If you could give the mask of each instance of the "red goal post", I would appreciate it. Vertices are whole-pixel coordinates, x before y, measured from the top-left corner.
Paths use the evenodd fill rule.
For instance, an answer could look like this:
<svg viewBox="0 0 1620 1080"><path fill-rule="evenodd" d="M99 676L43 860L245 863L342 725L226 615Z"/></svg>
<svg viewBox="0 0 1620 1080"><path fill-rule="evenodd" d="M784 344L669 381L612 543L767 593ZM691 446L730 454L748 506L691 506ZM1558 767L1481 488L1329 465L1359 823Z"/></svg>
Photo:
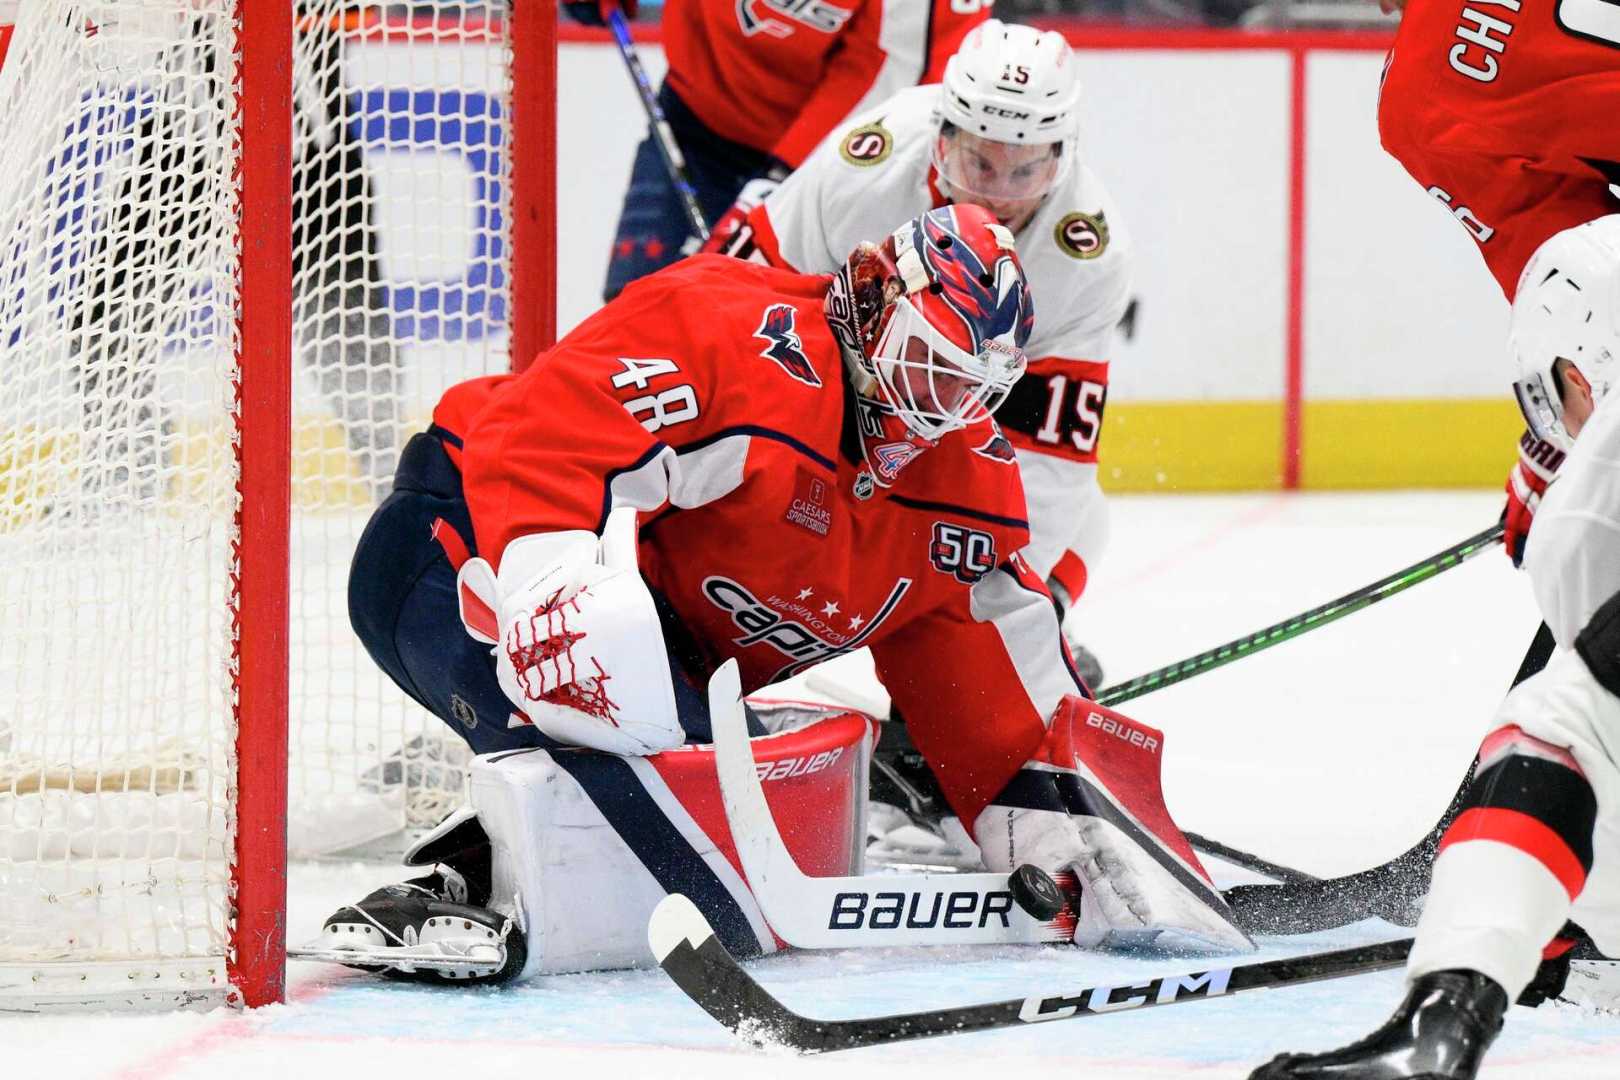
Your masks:
<svg viewBox="0 0 1620 1080"><path fill-rule="evenodd" d="M428 822L459 795L461 755L453 735L383 682L348 631L341 590L351 543L387 484L399 442L421 427L441 386L471 374L523 365L554 338L556 5L549 3L416 5L410 18L339 0L27 0L0 72L0 436L0 697L0 936L0 1010L269 1004L284 997L289 820L295 854L359 849ZM439 143L436 157L409 143L425 130Z"/></svg>

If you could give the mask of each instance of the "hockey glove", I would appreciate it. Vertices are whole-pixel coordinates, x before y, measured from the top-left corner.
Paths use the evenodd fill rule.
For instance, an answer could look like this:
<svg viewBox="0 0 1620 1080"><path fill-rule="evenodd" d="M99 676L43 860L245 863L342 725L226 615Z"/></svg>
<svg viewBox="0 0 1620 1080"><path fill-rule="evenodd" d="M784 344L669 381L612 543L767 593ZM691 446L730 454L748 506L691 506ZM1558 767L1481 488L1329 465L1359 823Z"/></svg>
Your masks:
<svg viewBox="0 0 1620 1080"><path fill-rule="evenodd" d="M1248 951L1253 948L1164 806L1158 782L1163 734L1077 696L1070 696L1058 707L1047 738L1039 752L975 820L973 832L987 870L1008 872L1030 862L1055 875L1071 874L1079 890L1074 941L1085 946L1144 943L1166 933L1196 945L1226 951Z"/></svg>
<svg viewBox="0 0 1620 1080"><path fill-rule="evenodd" d="M607 25L610 12L615 8L621 9L627 20L636 18L638 4L636 0L563 0L562 5L572 19L584 26L603 27Z"/></svg>
<svg viewBox="0 0 1620 1080"><path fill-rule="evenodd" d="M1527 430L1520 438L1517 462L1510 471L1505 487L1507 499L1502 518L1504 529L1504 545L1515 567L1521 566L1530 529L1542 496L1564 459L1564 453L1551 444L1537 439Z"/></svg>
<svg viewBox="0 0 1620 1080"><path fill-rule="evenodd" d="M493 646L497 680L519 712L512 723L529 722L557 741L623 755L644 756L681 745L685 737L677 718L667 654L652 597L636 570L615 570L596 564L597 537L589 532L577 531L523 537L507 546L499 578L485 560L473 557L463 564L457 579L461 618L470 636Z"/></svg>
<svg viewBox="0 0 1620 1080"><path fill-rule="evenodd" d="M740 191L735 201L716 222L711 231L709 240L702 247L702 252L726 254L746 259L754 254L755 246L752 242L752 229L746 224L750 213L772 193L786 176L786 166L776 166L764 175L748 181Z"/></svg>

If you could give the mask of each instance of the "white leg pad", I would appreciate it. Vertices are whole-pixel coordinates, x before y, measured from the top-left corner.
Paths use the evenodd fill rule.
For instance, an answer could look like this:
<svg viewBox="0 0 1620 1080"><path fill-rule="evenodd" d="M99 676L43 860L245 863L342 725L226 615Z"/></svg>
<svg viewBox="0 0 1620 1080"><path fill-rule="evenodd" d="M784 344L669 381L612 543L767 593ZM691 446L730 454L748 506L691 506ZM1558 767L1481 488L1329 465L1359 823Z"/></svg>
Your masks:
<svg viewBox="0 0 1620 1080"><path fill-rule="evenodd" d="M479 757L472 768L470 798L493 844L493 906L517 917L528 938L528 959L520 978L549 973L643 966L653 963L646 941L646 922L664 890L601 814L576 781L545 750Z"/></svg>
<svg viewBox="0 0 1620 1080"><path fill-rule="evenodd" d="M757 952L774 952L777 945L746 882L649 760L559 751L570 767L566 768L549 752L538 750L491 754L474 760L469 797L493 845L492 906L516 917L528 937L528 959L521 976L647 966L656 963L645 938L648 919L667 891L643 857L674 883L670 891L685 891L735 936L730 946ZM607 778L591 781L616 818L611 822L574 774L585 760L618 764L618 769L579 773ZM680 755L697 762L696 751Z"/></svg>

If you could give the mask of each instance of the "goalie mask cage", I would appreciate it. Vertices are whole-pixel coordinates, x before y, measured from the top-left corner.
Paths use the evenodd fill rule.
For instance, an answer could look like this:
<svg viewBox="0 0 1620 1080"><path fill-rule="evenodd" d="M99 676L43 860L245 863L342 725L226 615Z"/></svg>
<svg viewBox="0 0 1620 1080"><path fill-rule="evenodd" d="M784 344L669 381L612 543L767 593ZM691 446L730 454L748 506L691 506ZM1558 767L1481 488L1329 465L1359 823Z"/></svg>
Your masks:
<svg viewBox="0 0 1620 1080"><path fill-rule="evenodd" d="M465 745L378 673L348 628L345 579L355 540L390 481L401 441L424 426L444 386L533 356L553 335L555 4L436 3L388 9L330 0L25 0L0 69L0 614L0 1009L270 1003L283 995L286 858L381 848L435 822L461 797Z"/></svg>

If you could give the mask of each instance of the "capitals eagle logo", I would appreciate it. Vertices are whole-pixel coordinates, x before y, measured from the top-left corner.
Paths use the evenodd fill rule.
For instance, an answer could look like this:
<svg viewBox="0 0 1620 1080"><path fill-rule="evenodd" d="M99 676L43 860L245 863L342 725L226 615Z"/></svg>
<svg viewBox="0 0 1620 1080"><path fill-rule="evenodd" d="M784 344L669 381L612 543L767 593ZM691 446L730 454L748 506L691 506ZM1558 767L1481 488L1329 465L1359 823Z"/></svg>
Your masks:
<svg viewBox="0 0 1620 1080"><path fill-rule="evenodd" d="M796 310L791 304L777 303L766 309L761 323L753 336L767 343L760 355L776 362L793 378L812 387L821 387L822 383L804 351L802 340L796 331Z"/></svg>

